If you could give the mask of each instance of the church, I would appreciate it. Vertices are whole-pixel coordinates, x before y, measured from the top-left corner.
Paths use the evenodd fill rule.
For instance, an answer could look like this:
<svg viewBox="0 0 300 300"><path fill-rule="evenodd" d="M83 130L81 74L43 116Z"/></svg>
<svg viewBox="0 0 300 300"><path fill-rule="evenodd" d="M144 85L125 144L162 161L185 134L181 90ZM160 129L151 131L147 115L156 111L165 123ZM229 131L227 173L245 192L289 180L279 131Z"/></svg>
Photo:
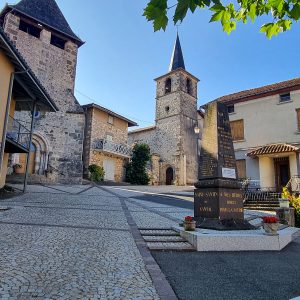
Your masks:
<svg viewBox="0 0 300 300"><path fill-rule="evenodd" d="M152 157L149 170L152 185L192 185L197 181L198 167L198 156L200 140L200 134L203 121L203 113L197 109L197 87L199 79L187 71L185 67L184 59L179 37L177 33L177 36L169 68L168 73L155 79L156 83L156 114L155 125L148 127L130 131L128 139L129 144L140 143L145 143L149 145Z"/></svg>

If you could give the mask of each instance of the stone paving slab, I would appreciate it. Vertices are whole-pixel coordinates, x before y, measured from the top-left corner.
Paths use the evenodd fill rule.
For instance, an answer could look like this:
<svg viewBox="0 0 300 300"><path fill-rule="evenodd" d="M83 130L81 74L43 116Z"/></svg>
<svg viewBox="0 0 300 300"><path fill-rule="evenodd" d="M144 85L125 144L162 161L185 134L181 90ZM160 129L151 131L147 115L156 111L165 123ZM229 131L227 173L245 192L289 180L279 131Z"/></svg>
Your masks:
<svg viewBox="0 0 300 300"><path fill-rule="evenodd" d="M47 299L80 299L97 297L101 299L159 299L153 286L148 273L144 268L143 263L130 232L117 232L90 230L71 229L41 228L34 226L0 225L1 234L0 239L0 299L19 299Z"/></svg>

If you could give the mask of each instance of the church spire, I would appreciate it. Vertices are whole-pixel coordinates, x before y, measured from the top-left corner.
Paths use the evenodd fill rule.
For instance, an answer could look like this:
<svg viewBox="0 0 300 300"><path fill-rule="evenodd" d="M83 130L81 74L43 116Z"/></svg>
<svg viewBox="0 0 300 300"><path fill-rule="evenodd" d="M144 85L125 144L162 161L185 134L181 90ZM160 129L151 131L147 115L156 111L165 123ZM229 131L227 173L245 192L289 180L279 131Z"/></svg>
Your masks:
<svg viewBox="0 0 300 300"><path fill-rule="evenodd" d="M169 72L173 71L180 68L185 69L184 59L183 56L180 42L178 33L177 31L177 36L173 51L169 68Z"/></svg>

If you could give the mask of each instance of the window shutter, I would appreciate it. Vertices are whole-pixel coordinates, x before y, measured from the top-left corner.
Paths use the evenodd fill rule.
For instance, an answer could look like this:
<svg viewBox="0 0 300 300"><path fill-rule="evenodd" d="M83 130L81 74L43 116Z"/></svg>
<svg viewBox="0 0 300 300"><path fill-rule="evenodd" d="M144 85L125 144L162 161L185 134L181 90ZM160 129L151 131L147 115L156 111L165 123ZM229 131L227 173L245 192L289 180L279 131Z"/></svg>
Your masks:
<svg viewBox="0 0 300 300"><path fill-rule="evenodd" d="M297 124L298 132L300 132L300 108L298 109L296 109L297 115Z"/></svg>
<svg viewBox="0 0 300 300"><path fill-rule="evenodd" d="M238 160L236 161L237 167L238 178L241 179L247 178L246 177L246 160L244 159L240 160Z"/></svg>
<svg viewBox="0 0 300 300"><path fill-rule="evenodd" d="M244 140L244 121L242 120L238 120L236 121L232 121L230 122L232 137L234 141L243 140Z"/></svg>

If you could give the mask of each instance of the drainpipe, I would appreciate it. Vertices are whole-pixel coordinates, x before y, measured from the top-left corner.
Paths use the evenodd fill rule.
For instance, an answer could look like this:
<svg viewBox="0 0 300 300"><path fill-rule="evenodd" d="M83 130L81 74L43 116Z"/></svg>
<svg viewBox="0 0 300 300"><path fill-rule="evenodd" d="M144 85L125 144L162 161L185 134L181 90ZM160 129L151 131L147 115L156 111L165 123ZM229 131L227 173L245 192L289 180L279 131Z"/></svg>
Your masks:
<svg viewBox="0 0 300 300"><path fill-rule="evenodd" d="M29 147L29 151L27 155L26 166L25 176L24 180L23 193L25 193L27 189L27 185L29 169L31 146L32 142L32 138L34 126L34 118L36 111L36 102L34 99L31 115L31 126L30 130Z"/></svg>

